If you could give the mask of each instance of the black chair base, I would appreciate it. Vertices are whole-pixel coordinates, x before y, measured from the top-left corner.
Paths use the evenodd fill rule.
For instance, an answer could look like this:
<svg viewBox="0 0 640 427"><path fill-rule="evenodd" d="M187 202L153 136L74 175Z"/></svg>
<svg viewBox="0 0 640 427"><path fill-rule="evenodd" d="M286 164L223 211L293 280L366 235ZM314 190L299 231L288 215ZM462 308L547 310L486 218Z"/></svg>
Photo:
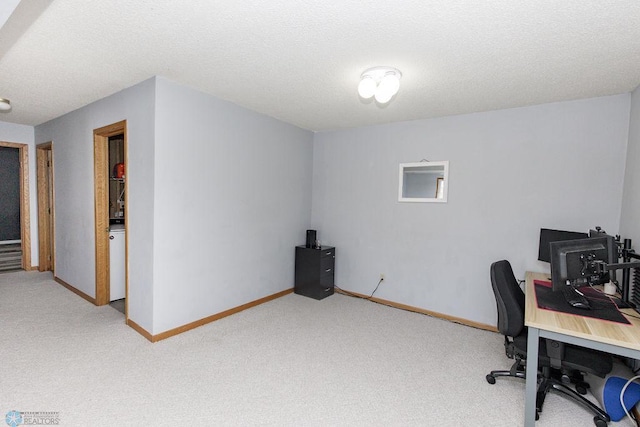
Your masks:
<svg viewBox="0 0 640 427"><path fill-rule="evenodd" d="M589 400L584 397L576 391L560 380L553 378L545 371L542 379L538 385L536 404L536 412L540 414L547 394L551 389L572 399L576 402L582 405L595 414L594 421L595 425L604 427L611 420L609 416L606 412Z"/></svg>
<svg viewBox="0 0 640 427"><path fill-rule="evenodd" d="M578 391L574 390L562 380L576 382L576 389L582 392L586 393L586 389L589 388L589 384L583 381L581 376L571 378L558 371L547 368L543 368L543 372L538 374L538 384L536 402L536 420L539 418L547 393L552 390L570 398L587 408L595 414L593 421L597 427L606 427L610 419L609 415L599 407L581 395ZM521 359L516 361L509 370L495 370L490 372L486 377L488 384L495 384L498 377L512 377L526 380L525 366ZM552 373L556 373L555 377Z"/></svg>
<svg viewBox="0 0 640 427"><path fill-rule="evenodd" d="M513 377L522 379L526 379L525 374L525 366L523 362L518 358L512 366L510 370L495 370L490 372L486 377L487 382L491 384L495 384L497 377Z"/></svg>

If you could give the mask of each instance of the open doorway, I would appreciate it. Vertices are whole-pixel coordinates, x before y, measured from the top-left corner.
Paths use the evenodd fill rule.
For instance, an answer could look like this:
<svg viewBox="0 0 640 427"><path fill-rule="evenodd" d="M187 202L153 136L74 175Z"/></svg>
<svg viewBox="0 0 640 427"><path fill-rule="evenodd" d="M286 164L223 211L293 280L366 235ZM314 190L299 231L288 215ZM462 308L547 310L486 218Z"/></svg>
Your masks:
<svg viewBox="0 0 640 427"><path fill-rule="evenodd" d="M38 224L39 271L55 271L55 256L54 219L55 213L54 190L53 146L52 142L36 145L37 180Z"/></svg>
<svg viewBox="0 0 640 427"><path fill-rule="evenodd" d="M96 261L96 305L110 304L123 313L127 319L128 272L127 241L127 145L126 120L94 130L94 165L95 211Z"/></svg>
<svg viewBox="0 0 640 427"><path fill-rule="evenodd" d="M29 208L28 173L28 146L23 144L0 141L0 189L0 198L2 202L0 217L0 271L9 271L22 269L31 270L31 254Z"/></svg>

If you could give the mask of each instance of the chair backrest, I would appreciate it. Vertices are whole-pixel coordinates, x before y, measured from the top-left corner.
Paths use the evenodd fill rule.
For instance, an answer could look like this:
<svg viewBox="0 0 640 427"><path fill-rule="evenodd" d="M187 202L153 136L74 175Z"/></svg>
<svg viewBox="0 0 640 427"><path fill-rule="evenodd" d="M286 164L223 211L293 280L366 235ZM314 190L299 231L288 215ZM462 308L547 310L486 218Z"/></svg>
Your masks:
<svg viewBox="0 0 640 427"><path fill-rule="evenodd" d="M524 328L524 318L525 296L519 284L514 275L510 264L506 259L492 263L490 270L492 287L496 301L498 316L498 330L503 334L507 336L514 337L520 334Z"/></svg>

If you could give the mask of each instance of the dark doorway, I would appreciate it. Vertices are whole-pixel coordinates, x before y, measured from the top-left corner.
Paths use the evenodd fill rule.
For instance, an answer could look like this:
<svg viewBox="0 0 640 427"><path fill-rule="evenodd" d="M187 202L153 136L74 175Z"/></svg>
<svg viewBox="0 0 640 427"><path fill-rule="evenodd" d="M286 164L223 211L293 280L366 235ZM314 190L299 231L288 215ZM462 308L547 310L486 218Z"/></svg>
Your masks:
<svg viewBox="0 0 640 427"><path fill-rule="evenodd" d="M16 148L0 146L0 271L14 270L22 268L21 231L20 202L21 202L20 179L20 150Z"/></svg>
<svg viewBox="0 0 640 427"><path fill-rule="evenodd" d="M20 226L20 167L19 148L0 147L0 242L7 241L18 241L21 239Z"/></svg>

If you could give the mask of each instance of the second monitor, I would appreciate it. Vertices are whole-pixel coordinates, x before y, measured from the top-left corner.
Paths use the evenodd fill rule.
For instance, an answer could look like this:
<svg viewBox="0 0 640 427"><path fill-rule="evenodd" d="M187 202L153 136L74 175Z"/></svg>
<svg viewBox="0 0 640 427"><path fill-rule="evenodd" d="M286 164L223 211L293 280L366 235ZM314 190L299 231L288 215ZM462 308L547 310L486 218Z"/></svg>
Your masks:
<svg viewBox="0 0 640 427"><path fill-rule="evenodd" d="M569 231L541 228L539 240L539 249L538 260L551 263L550 243L558 241L585 239L590 236L586 233Z"/></svg>

